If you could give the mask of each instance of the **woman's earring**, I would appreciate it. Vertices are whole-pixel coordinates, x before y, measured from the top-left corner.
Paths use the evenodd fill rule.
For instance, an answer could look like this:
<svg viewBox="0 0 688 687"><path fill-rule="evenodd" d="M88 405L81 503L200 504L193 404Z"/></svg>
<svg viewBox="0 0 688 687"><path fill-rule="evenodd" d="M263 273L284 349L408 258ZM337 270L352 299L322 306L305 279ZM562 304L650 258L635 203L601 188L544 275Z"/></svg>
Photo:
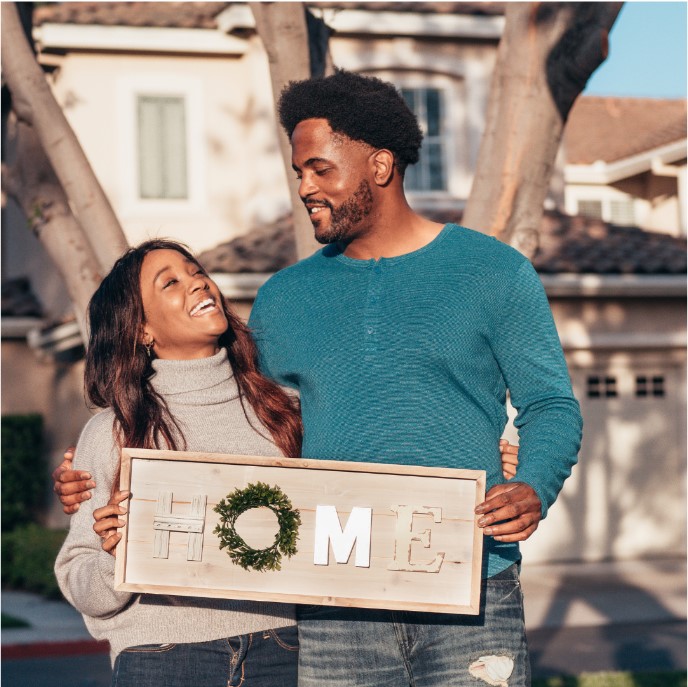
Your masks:
<svg viewBox="0 0 688 687"><path fill-rule="evenodd" d="M151 341L147 343L144 342L144 346L145 346L148 357L149 359L151 356L151 351L155 342Z"/></svg>

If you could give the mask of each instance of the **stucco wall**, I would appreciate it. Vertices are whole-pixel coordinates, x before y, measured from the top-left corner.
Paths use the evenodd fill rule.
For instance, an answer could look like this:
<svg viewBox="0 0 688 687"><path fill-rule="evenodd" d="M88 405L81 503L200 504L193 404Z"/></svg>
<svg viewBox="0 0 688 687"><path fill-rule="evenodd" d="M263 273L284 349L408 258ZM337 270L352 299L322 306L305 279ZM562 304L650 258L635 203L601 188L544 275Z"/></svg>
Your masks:
<svg viewBox="0 0 688 687"><path fill-rule="evenodd" d="M288 207L285 177L277 145L273 103L265 56L252 42L246 55L235 58L111 54L69 53L64 59L53 84L55 92L118 216L130 244L154 236L171 236L186 242L199 252L247 232L257 220L273 220ZM141 200L137 192L137 159L136 94L184 96L186 108L189 196L188 200Z"/></svg>
<svg viewBox="0 0 688 687"><path fill-rule="evenodd" d="M83 361L75 363L61 363L49 358L40 361L24 341L3 339L1 349L2 373L2 414L40 413L44 422L45 452L49 459L51 470L61 462L64 449L76 442L84 425L91 415L84 400L83 391ZM51 491L52 483L49 474L34 476L45 484L47 503L51 506L46 513L46 524L55 527L63 526L68 522Z"/></svg>
<svg viewBox="0 0 688 687"><path fill-rule="evenodd" d="M596 298L583 301L576 299L552 299L552 308L565 351L575 393L581 404L584 421L584 437L578 465L536 535L522 547L528 561L621 559L686 553L686 384L685 307L683 299L624 299ZM664 380L664 397L637 397L637 376L661 376ZM589 377L614 378L617 396L595 398L588 395Z"/></svg>

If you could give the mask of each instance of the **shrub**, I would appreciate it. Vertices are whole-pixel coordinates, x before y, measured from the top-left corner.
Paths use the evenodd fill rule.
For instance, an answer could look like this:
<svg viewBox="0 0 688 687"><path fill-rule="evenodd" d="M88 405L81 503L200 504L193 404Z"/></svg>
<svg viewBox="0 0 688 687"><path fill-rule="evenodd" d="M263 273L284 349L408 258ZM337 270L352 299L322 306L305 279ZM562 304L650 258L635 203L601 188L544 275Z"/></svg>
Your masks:
<svg viewBox="0 0 688 687"><path fill-rule="evenodd" d="M47 470L47 463L43 453L42 428L42 417L37 414L2 416L1 429L2 471L1 504L2 531L12 530L18 525L33 521L44 502Z"/></svg>
<svg viewBox="0 0 688 687"><path fill-rule="evenodd" d="M17 527L13 532L4 533L2 539L2 585L11 588L34 592L53 599L63 598L54 575L54 563L60 548L67 534L67 530L51 530L34 523Z"/></svg>

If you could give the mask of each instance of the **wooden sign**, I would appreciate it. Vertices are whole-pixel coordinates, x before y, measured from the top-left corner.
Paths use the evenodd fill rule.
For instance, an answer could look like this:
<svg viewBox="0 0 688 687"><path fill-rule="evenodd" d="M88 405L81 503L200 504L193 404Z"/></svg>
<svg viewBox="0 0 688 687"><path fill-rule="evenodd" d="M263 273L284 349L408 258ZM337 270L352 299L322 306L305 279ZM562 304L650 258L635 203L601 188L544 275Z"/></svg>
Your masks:
<svg viewBox="0 0 688 687"><path fill-rule="evenodd" d="M124 591L311 604L470 614L479 613L483 533L476 525L475 506L484 500L485 472L477 471L366 463L131 449L122 450L121 488L132 491L123 537L117 549L115 589ZM261 503L273 500L272 506L246 508L256 496ZM221 550L221 539L233 544ZM223 515L215 509L224 504Z"/></svg>

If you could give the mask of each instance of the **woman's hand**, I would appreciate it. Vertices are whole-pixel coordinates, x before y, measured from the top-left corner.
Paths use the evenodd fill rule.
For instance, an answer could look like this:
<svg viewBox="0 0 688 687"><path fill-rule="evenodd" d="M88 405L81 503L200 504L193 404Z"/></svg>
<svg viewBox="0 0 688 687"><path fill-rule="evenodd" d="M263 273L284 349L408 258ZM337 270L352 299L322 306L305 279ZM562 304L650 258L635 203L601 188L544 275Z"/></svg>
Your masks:
<svg viewBox="0 0 688 687"><path fill-rule="evenodd" d="M127 509L119 504L128 499L130 495L130 491L116 491L106 506L93 510L94 521L93 529L103 540L101 545L103 550L114 556L116 555L115 548L121 539L122 535L118 532L118 528L124 527L125 521L119 519L118 515L123 515L127 513Z"/></svg>
<svg viewBox="0 0 688 687"><path fill-rule="evenodd" d="M511 445L506 439L501 439L499 442L499 446L501 454L502 468L504 477L507 481L515 476L518 464L518 454L519 448L515 445Z"/></svg>

